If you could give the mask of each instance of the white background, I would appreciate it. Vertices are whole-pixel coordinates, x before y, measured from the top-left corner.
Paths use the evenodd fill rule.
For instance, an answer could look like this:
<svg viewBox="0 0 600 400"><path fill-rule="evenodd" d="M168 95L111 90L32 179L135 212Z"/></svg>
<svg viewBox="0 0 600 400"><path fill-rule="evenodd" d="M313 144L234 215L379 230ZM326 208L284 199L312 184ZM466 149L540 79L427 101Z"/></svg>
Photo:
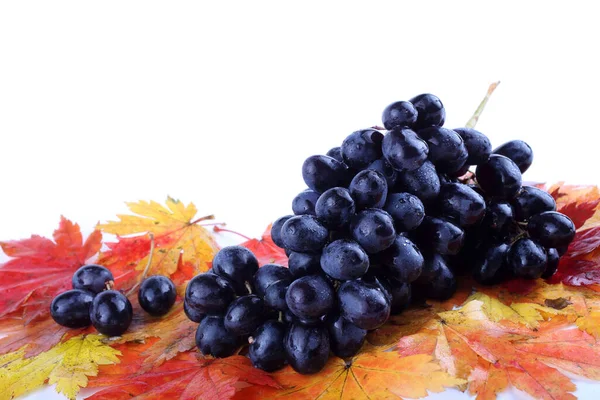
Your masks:
<svg viewBox="0 0 600 400"><path fill-rule="evenodd" d="M169 195L197 205L202 215L213 213L233 229L258 236L269 222L290 211L291 198L304 187L300 172L303 159L337 145L352 131L380 123L381 112L388 103L429 91L439 96L446 105L449 128L465 124L492 81L502 80L478 126L497 145L516 137L525 140L534 148L535 160L525 179L534 181L565 180L575 183L599 183L596 142L600 86L598 52L600 29L595 10L578 2L347 2L253 2L7 1L0 4L0 239L18 239L34 233L50 235L62 214L79 223L87 233L98 223L126 211L124 201L163 200Z"/></svg>

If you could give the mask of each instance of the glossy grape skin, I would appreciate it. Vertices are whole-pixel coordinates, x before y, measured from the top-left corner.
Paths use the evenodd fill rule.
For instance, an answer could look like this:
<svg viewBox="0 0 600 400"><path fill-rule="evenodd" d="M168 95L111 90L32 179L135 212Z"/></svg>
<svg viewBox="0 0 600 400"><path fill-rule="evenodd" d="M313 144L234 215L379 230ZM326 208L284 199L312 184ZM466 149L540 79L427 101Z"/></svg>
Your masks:
<svg viewBox="0 0 600 400"><path fill-rule="evenodd" d="M230 332L238 336L248 335L254 332L264 321L266 314L265 304L261 298L255 295L240 296L231 303L224 317L224 327Z"/></svg>
<svg viewBox="0 0 600 400"><path fill-rule="evenodd" d="M254 277L254 293L263 298L268 287L275 282L282 280L292 281L292 272L287 268L277 264L266 264L259 268Z"/></svg>
<svg viewBox="0 0 600 400"><path fill-rule="evenodd" d="M286 354L284 346L284 340L286 332L286 328L283 323L274 320L270 320L263 323L255 332L252 336L252 341L249 346L249 350L248 355L254 367L268 372L272 372L282 368L285 364L286 360Z"/></svg>
<svg viewBox="0 0 600 400"><path fill-rule="evenodd" d="M132 305L125 295L115 290L110 290L99 293L93 300L90 312L90 317L92 324L98 332L108 336L120 336L127 330L131 323L133 315Z"/></svg>
<svg viewBox="0 0 600 400"><path fill-rule="evenodd" d="M356 279L364 275L367 271L369 267L369 258L367 254L358 243L352 240L342 239L328 244L323 251L320 262L322 270L332 278L339 280L347 280Z"/></svg>
<svg viewBox="0 0 600 400"><path fill-rule="evenodd" d="M235 292L233 287L229 281L215 274L205 273L196 276L189 281L186 288L185 299L188 305L199 313L210 314L224 314L228 307L235 297Z"/></svg>
<svg viewBox="0 0 600 400"><path fill-rule="evenodd" d="M521 188L522 178L520 170L514 162L508 158L501 155L493 154L489 158L487 162L479 165L476 170L476 178L479 185L488 196L508 200L514 198Z"/></svg>
<svg viewBox="0 0 600 400"><path fill-rule="evenodd" d="M233 333L228 331L225 327L224 318L220 316L206 316L200 323L197 329L195 339L196 345L203 355L209 355L221 358L228 357L234 354L241 344L239 338Z"/></svg>
<svg viewBox="0 0 600 400"><path fill-rule="evenodd" d="M386 130L390 130L399 127L412 127L417 122L418 114L416 109L412 103L405 101L398 101L387 106L383 112L382 117L382 122Z"/></svg>
<svg viewBox="0 0 600 400"><path fill-rule="evenodd" d="M387 196L388 188L386 179L380 172L372 170L364 170L355 175L349 186L349 191L355 202L356 209L375 208L380 208L384 206Z"/></svg>
<svg viewBox="0 0 600 400"><path fill-rule="evenodd" d="M275 310L280 311L284 311L288 308L286 300L286 294L291 281L283 279L273 283L266 289L264 297L264 301L267 306Z"/></svg>
<svg viewBox="0 0 600 400"><path fill-rule="evenodd" d="M421 285L425 285L436 277L443 268L450 269L448 265L447 260L442 255L435 253L429 253L424 256L424 262L421 274L415 282L416 284Z"/></svg>
<svg viewBox="0 0 600 400"><path fill-rule="evenodd" d="M547 266L547 256L544 248L529 238L522 238L513 243L508 253L507 261L515 276L518 277L528 279L537 279L543 274Z"/></svg>
<svg viewBox="0 0 600 400"><path fill-rule="evenodd" d="M283 315L283 321L289 324L298 324L306 326L322 326L327 319L327 315L322 316L318 318L300 318L294 315L291 311L287 310L282 313Z"/></svg>
<svg viewBox="0 0 600 400"><path fill-rule="evenodd" d="M90 314L90 310L94 297L94 293L79 289L72 289L57 295L53 300L50 307L50 312L53 319L57 324L70 328L83 328L91 325Z"/></svg>
<svg viewBox="0 0 600 400"><path fill-rule="evenodd" d="M303 276L317 274L321 272L320 263L321 253L307 253L293 252L289 255L288 264L289 270L295 279Z"/></svg>
<svg viewBox="0 0 600 400"><path fill-rule="evenodd" d="M148 313L153 316L162 316L169 312L169 311L175 302L177 294L175 285L170 279L164 276L156 275L158 276L151 276L143 281L138 291L138 300L141 307Z"/></svg>
<svg viewBox="0 0 600 400"><path fill-rule="evenodd" d="M514 225L515 220L513 214L513 209L509 203L502 201L493 201L488 203L486 210L485 216L484 216L480 226L482 232L500 238L506 237Z"/></svg>
<svg viewBox="0 0 600 400"><path fill-rule="evenodd" d="M466 149L468 153L468 157L466 161L466 165L478 165L487 161L492 151L491 143L488 137L475 129L465 127L454 129L454 130L463 140Z"/></svg>
<svg viewBox="0 0 600 400"><path fill-rule="evenodd" d="M395 186L397 181L398 176L398 172L383 158L376 160L366 168L380 172L385 178L388 186L388 188L391 188Z"/></svg>
<svg viewBox="0 0 600 400"><path fill-rule="evenodd" d="M351 357L357 354L364 343L367 334L367 330L360 328L338 315L338 316L332 319L328 323L328 327L331 351L337 356L341 358L346 358Z"/></svg>
<svg viewBox="0 0 600 400"><path fill-rule="evenodd" d="M402 282L410 283L418 279L423 269L424 259L419 249L411 240L404 236L397 235L392 245L381 254L380 258L384 265L388 275Z"/></svg>
<svg viewBox="0 0 600 400"><path fill-rule="evenodd" d="M292 202L292 210L295 215L316 215L315 210L315 205L320 195L320 194L310 189L306 189L295 197Z"/></svg>
<svg viewBox="0 0 600 400"><path fill-rule="evenodd" d="M500 243L481 250L475 257L472 267L473 278L479 283L486 285L490 285L499 283L498 279L501 275L500 270L506 267L506 257L511 246L505 243Z"/></svg>
<svg viewBox="0 0 600 400"><path fill-rule="evenodd" d="M429 161L425 161L421 167L413 171L405 172L399 174L396 187L394 191L401 192L407 192L417 196L425 205L430 204L436 199L439 194L441 186L440 180L434 165Z"/></svg>
<svg viewBox="0 0 600 400"><path fill-rule="evenodd" d="M388 132L384 137L382 147L383 155L390 165L398 171L412 171L421 167L426 160L429 153L429 149L426 142L421 139L413 130L406 128L397 128Z"/></svg>
<svg viewBox="0 0 600 400"><path fill-rule="evenodd" d="M415 129L425 128L431 126L441 126L444 124L446 115L444 106L441 101L437 96L430 94L421 94L409 100L414 106L418 114L417 122L413 124Z"/></svg>
<svg viewBox="0 0 600 400"><path fill-rule="evenodd" d="M462 247L464 240L464 231L455 225L444 219L426 216L421 224L415 232L417 243L421 249L445 255L454 255L458 253Z"/></svg>
<svg viewBox="0 0 600 400"><path fill-rule="evenodd" d="M390 214L393 219L395 228L397 232L407 232L416 229L421 223L425 216L425 209L423 204L419 198L412 194L403 192L405 193L392 193L388 194L386 203L383 209Z"/></svg>
<svg viewBox="0 0 600 400"><path fill-rule="evenodd" d="M335 295L333 288L326 278L320 275L310 275L295 280L289 287L286 294L286 302L288 307L293 314L300 318L308 319L321 317L329 312L334 305Z"/></svg>
<svg viewBox="0 0 600 400"><path fill-rule="evenodd" d="M282 239L281 236L281 230L285 222L292 217L294 217L292 215L288 215L279 218L274 222L273 222L271 230L271 236L273 241L278 247L283 248L284 248L284 244Z"/></svg>
<svg viewBox="0 0 600 400"><path fill-rule="evenodd" d="M196 323L200 323L206 316L206 314L199 312L193 308L185 301L184 302L183 308L185 313L189 320Z"/></svg>
<svg viewBox="0 0 600 400"><path fill-rule="evenodd" d="M281 237L285 247L291 251L302 252L313 252L321 250L327 242L329 237L329 231L320 223L316 217L308 215L294 216L285 222L281 230Z"/></svg>
<svg viewBox="0 0 600 400"><path fill-rule="evenodd" d="M479 194L464 184L456 183L450 183L442 186L437 200L438 210L441 216L461 227L466 227L471 226L479 222L484 216L486 209L486 204L484 198Z"/></svg>
<svg viewBox="0 0 600 400"><path fill-rule="evenodd" d="M87 291L92 293L97 294L107 289L107 283L115 280L111 272L106 268L100 265L90 264L81 267L73 274L72 281L72 285L73 289L78 289Z"/></svg>
<svg viewBox="0 0 600 400"><path fill-rule="evenodd" d="M386 322L390 314L391 308L389 299L383 291L376 285L359 280L353 280L342 283L338 289L337 295L342 316L347 320L360 328L368 330L376 329Z"/></svg>
<svg viewBox="0 0 600 400"><path fill-rule="evenodd" d="M434 276L424 287L426 297L441 301L447 300L453 296L457 289L457 281L452 271L444 264L440 263L438 266L439 267Z"/></svg>
<svg viewBox="0 0 600 400"><path fill-rule="evenodd" d="M334 229L342 227L346 225L350 222L350 218L355 214L356 208L355 203L350 193L346 188L337 187L326 190L317 200L315 209L316 211L316 215L323 224L330 229Z"/></svg>
<svg viewBox="0 0 600 400"><path fill-rule="evenodd" d="M227 246L218 251L213 259L212 268L214 273L218 275L226 278L233 282L236 287L244 287L246 282L251 282L258 269L258 261L252 252L243 246ZM240 292L239 288L237 291Z"/></svg>
<svg viewBox="0 0 600 400"><path fill-rule="evenodd" d="M320 155L315 155L306 159L302 167L302 173L304 181L309 188L319 193L321 193L330 188L334 187L347 186L348 178L347 166L343 163L338 161L331 157Z"/></svg>
<svg viewBox="0 0 600 400"><path fill-rule="evenodd" d="M345 164L352 168L360 170L366 167L374 161L382 157L382 148L383 134L375 129L365 129L351 133L343 142L341 148L342 156Z"/></svg>
<svg viewBox="0 0 600 400"><path fill-rule="evenodd" d="M351 233L353 238L367 253L372 254L382 251L392 245L396 237L393 218L386 212L379 209L366 209L357 214L352 218L351 225Z"/></svg>
<svg viewBox="0 0 600 400"><path fill-rule="evenodd" d="M289 365L297 372L301 374L313 374L318 372L323 369L328 360L330 349L329 335L327 329L321 326L306 326L294 323L289 328L284 339L284 345Z"/></svg>
<svg viewBox="0 0 600 400"><path fill-rule="evenodd" d="M341 151L341 147L332 147L326 154L326 156L328 156L340 162L344 162L343 157Z"/></svg>
<svg viewBox="0 0 600 400"><path fill-rule="evenodd" d="M523 186L512 201L512 204L516 220L521 221L526 221L533 216L548 211L556 211L556 203L553 197L547 192L538 188L530 186Z"/></svg>
<svg viewBox="0 0 600 400"><path fill-rule="evenodd" d="M541 276L544 279L548 279L552 277L556 271L557 271L560 259L560 256L556 248L550 248L546 250L547 260L547 264L546 268Z"/></svg>
<svg viewBox="0 0 600 400"><path fill-rule="evenodd" d="M533 159L533 153L531 148L528 144L521 140L514 140L506 143L500 146L493 150L493 154L499 154L507 157L513 161L518 167L523 174L529 167L532 163Z"/></svg>
<svg viewBox="0 0 600 400"><path fill-rule="evenodd" d="M402 282L392 278L390 280L391 310L390 314L395 315L399 314L403 311L410 305L411 301L411 284L406 282Z"/></svg>
<svg viewBox="0 0 600 400"><path fill-rule="evenodd" d="M468 154L462 139L457 133L452 130L439 127L430 127L417 131L418 136L425 140L429 149L429 160L435 165L438 172L445 173L455 173L461 169L467 160Z"/></svg>
<svg viewBox="0 0 600 400"><path fill-rule="evenodd" d="M527 227L527 231L532 239L545 247L554 248L569 245L574 238L576 233L574 224L570 218L563 214L553 211L548 211L532 216L529 220Z"/></svg>

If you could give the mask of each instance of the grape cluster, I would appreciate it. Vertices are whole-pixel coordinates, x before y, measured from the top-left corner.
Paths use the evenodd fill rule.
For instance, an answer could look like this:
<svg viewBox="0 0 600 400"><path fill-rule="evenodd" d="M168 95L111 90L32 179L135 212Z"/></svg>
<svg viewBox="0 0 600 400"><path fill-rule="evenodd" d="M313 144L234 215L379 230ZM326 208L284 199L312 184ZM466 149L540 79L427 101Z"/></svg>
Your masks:
<svg viewBox="0 0 600 400"><path fill-rule="evenodd" d="M83 328L93 325L97 331L108 336L120 336L127 330L131 323L133 316L133 308L127 296L117 290L113 290L114 280L112 273L102 265L89 264L81 267L75 272L72 278L72 289L57 295L53 300L50 307L51 315L55 322L63 326L71 328ZM138 291L138 298L140 306L151 315L158 316L166 314L173 305L176 298L176 288L171 280L163 276L152 276L143 280Z"/></svg>
<svg viewBox="0 0 600 400"><path fill-rule="evenodd" d="M272 372L287 363L298 372L308 374L321 371L331 353L341 357L351 357L359 351L368 332L382 326L391 315L400 313L412 303L429 299L446 300L456 292L458 276L468 274L481 284L495 284L510 278L548 278L555 272L560 258L575 235L573 221L557 212L554 198L536 187L522 185L522 175L531 165L533 152L525 142L516 139L493 150L489 139L479 131L468 128L444 129L445 110L438 97L424 93L410 100L392 103L383 112L383 129L364 129L350 134L341 145L322 155L310 156L302 165L302 175L308 188L292 199L293 214L282 217L273 223L271 232L274 243L287 251L289 268L272 264L260 266L251 251L239 246L225 247L214 258L212 270L191 280L186 290L185 309L188 317L199 324L195 341L202 353L222 357L233 354L246 340L250 342L249 356L256 367ZM468 170L476 165L475 174Z"/></svg>

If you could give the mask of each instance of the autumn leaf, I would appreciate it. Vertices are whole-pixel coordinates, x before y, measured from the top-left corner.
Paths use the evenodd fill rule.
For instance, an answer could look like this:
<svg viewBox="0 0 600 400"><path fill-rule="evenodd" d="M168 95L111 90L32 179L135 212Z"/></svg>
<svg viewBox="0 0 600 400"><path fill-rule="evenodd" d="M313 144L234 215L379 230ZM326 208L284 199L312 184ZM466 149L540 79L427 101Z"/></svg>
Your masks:
<svg viewBox="0 0 600 400"><path fill-rule="evenodd" d="M20 350L0 357L0 399L9 399L29 392L41 386L46 382L51 385L56 383L56 390L73 400L81 388L87 386L89 376L97 375L99 365L115 364L119 362L118 356L120 352L101 342L102 335L83 335L72 338L32 358L24 359L24 351Z"/></svg>
<svg viewBox="0 0 600 400"><path fill-rule="evenodd" d="M188 279L200 272L206 271L214 255L219 248L212 234L198 223L213 216L194 219L197 213L196 207L191 203L186 206L181 202L168 197L166 201L166 207L154 201L147 202L127 203L128 207L135 215L118 215L119 221L98 224L98 228L107 233L118 235L118 242L106 243L109 250L101 254L100 262L112 271L119 287L123 289L133 286L147 263L151 246L150 232L154 235L155 247L149 273L170 276L177 271L182 256L184 265L193 266L193 270L189 271Z"/></svg>
<svg viewBox="0 0 600 400"><path fill-rule="evenodd" d="M287 266L288 264L288 258L285 253L284 249L277 246L273 241L271 235L271 225L269 225L260 239L249 239L240 245L242 245L252 251L259 261L259 265L272 264L277 264Z"/></svg>
<svg viewBox="0 0 600 400"><path fill-rule="evenodd" d="M280 389L256 386L245 388L234 397L241 400L274 398L305 399L383 399L418 398L428 396L428 391L441 392L446 388L464 384L463 380L454 378L442 371L437 363L433 362L432 357L424 354L404 357L398 357L397 353L389 351L381 351L381 348L371 348L367 351L364 350L348 362L336 357L331 357L323 370L316 375L302 375L295 372L288 366L272 375L284 388Z"/></svg>
<svg viewBox="0 0 600 400"><path fill-rule="evenodd" d="M125 350L122 364L110 370L107 374L91 382L90 387L106 387L89 398L93 400L109 399L113 400L128 399L133 397L171 399L229 399L242 387L241 383L248 385L279 387L278 383L265 372L254 368L247 357L239 356L233 356L221 359L207 359L199 358L195 352L182 353L151 371L141 374L132 372L139 364L139 351L134 348L132 352Z"/></svg>
<svg viewBox="0 0 600 400"><path fill-rule="evenodd" d="M79 226L62 216L58 229L54 231L53 237L54 241L34 234L28 239L0 242L0 246L6 255L13 258L0 266L0 290L2 294L0 298L0 318L7 316L22 317L25 324L29 324L32 320L44 318L49 315L49 307L52 300L57 294L71 288L71 281L74 271L83 265L100 250L102 236L99 231L94 231L84 242Z"/></svg>

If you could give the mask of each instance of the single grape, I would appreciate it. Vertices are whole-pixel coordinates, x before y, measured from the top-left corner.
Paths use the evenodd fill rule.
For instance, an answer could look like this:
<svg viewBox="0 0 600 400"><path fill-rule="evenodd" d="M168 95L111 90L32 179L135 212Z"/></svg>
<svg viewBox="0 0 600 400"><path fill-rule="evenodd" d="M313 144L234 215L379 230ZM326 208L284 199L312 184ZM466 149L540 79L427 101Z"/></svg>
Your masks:
<svg viewBox="0 0 600 400"><path fill-rule="evenodd" d="M548 279L552 277L556 271L557 271L560 259L560 256L556 248L550 248L546 250L547 258L547 264L546 268L541 276L544 279Z"/></svg>
<svg viewBox="0 0 600 400"><path fill-rule="evenodd" d="M120 336L127 330L131 323L133 315L132 305L125 295L115 290L110 290L99 293L93 300L90 312L90 317L92 324L97 331L107 336Z"/></svg>
<svg viewBox="0 0 600 400"><path fill-rule="evenodd" d="M464 128L453 129L462 138L468 153L468 157L466 163L468 165L478 165L487 161L492 151L491 143L488 137L475 129L464 127Z"/></svg>
<svg viewBox="0 0 600 400"><path fill-rule="evenodd" d="M286 248L292 251L301 252L315 252L321 250L327 242L329 237L329 231L319 221L316 217L307 215L293 217L286 221L281 230L281 237Z"/></svg>
<svg viewBox="0 0 600 400"><path fill-rule="evenodd" d="M421 167L426 160L429 153L427 143L417 136L413 130L406 128L397 128L388 132L384 137L382 145L382 149L383 155L390 165L398 171L412 171Z"/></svg>
<svg viewBox="0 0 600 400"><path fill-rule="evenodd" d="M259 268L254 277L254 290L257 295L261 297L264 297L266 291L269 286L274 283L281 280L286 280L291 283L292 279L292 274L290 270L283 266L275 264L266 264Z"/></svg>
<svg viewBox="0 0 600 400"><path fill-rule="evenodd" d="M547 266L547 256L544 248L529 238L522 238L513 243L508 253L507 261L515 276L517 277L529 279L537 279L543 274Z"/></svg>
<svg viewBox="0 0 600 400"><path fill-rule="evenodd" d="M112 273L106 268L100 265L91 264L80 267L73 275L72 280L73 289L78 289L87 291L96 294L108 289L107 284L110 282L114 281Z"/></svg>
<svg viewBox="0 0 600 400"><path fill-rule="evenodd" d="M327 325L329 333L331 351L337 356L341 358L346 358L351 357L357 354L361 348L366 338L367 330L360 328L338 315L330 320Z"/></svg>
<svg viewBox="0 0 600 400"><path fill-rule="evenodd" d="M91 325L90 314L90 310L94 297L94 293L79 289L72 289L57 295L53 300L50 307L51 316L57 324L70 328L83 328Z"/></svg>
<svg viewBox="0 0 600 400"><path fill-rule="evenodd" d="M272 372L282 368L285 364L286 360L286 354L284 346L284 340L286 332L286 326L281 322L270 320L265 322L254 332L249 348L249 357L254 367L268 372Z"/></svg>
<svg viewBox="0 0 600 400"><path fill-rule="evenodd" d="M148 313L153 316L161 316L167 314L175 302L177 294L175 285L170 279L164 276L156 275L158 276L151 276L143 281L138 291L138 300L141 307Z"/></svg>
<svg viewBox="0 0 600 400"><path fill-rule="evenodd" d="M420 275L415 281L416 284L421 285L425 285L432 281L443 269L449 269L447 261L442 255L435 253L430 253L425 256L422 270Z"/></svg>
<svg viewBox="0 0 600 400"><path fill-rule="evenodd" d="M454 172L452 172L448 173L451 182L458 182L457 178L461 177L468 173L469 171L470 165L469 165L465 162L461 168Z"/></svg>
<svg viewBox="0 0 600 400"><path fill-rule="evenodd" d="M283 321L289 324L300 324L306 326L322 326L327 319L327 315L322 316L318 318L300 318L294 315L291 311L287 310L283 312Z"/></svg>
<svg viewBox="0 0 600 400"><path fill-rule="evenodd" d="M320 195L320 194L310 189L306 189L295 197L292 202L292 209L295 215L302 215L306 214L311 215L316 215L315 210L315 205Z"/></svg>
<svg viewBox="0 0 600 400"><path fill-rule="evenodd" d="M568 246L575 236L575 226L571 219L565 215L561 213L553 211L548 211L532 216L529 220L527 227L527 231L531 238L543 246L548 247Z"/></svg>
<svg viewBox="0 0 600 400"><path fill-rule="evenodd" d="M341 151L341 147L332 147L326 154L326 156L328 156L340 162L344 162L343 157Z"/></svg>
<svg viewBox="0 0 600 400"><path fill-rule="evenodd" d="M417 111L418 115L417 121L414 125L415 129L425 128L431 126L442 126L445 121L445 109L441 101L437 96L430 94L421 94L409 100L412 103Z"/></svg>
<svg viewBox="0 0 600 400"><path fill-rule="evenodd" d="M560 246L556 248L557 251L560 257L562 257L564 255L568 252L569 247L568 245L566 246Z"/></svg>
<svg viewBox="0 0 600 400"><path fill-rule="evenodd" d="M238 336L248 335L252 333L264 322L266 315L265 305L262 299L255 295L240 296L231 303L224 318L224 327L230 332Z"/></svg>
<svg viewBox="0 0 600 400"><path fill-rule="evenodd" d="M419 249L411 240L404 236L397 235L392 245L381 254L380 258L384 265L388 275L402 282L410 283L416 280L420 275L423 269L424 259Z"/></svg>
<svg viewBox="0 0 600 400"><path fill-rule="evenodd" d="M316 155L306 159L303 165L302 170L303 179L308 187L316 192L321 193L330 188L335 187L345 187L349 179L346 165L328 156Z"/></svg>
<svg viewBox="0 0 600 400"><path fill-rule="evenodd" d="M480 250L474 259L472 270L473 278L479 283L486 285L490 285L499 283L498 278L502 276L501 269L506 268L506 257L510 248L509 244L503 243L499 243Z"/></svg>
<svg viewBox="0 0 600 400"><path fill-rule="evenodd" d="M425 285L425 294L427 298L443 301L447 300L453 296L457 289L457 281L452 271L448 268L446 264L439 264L439 268L432 280Z"/></svg>
<svg viewBox="0 0 600 400"><path fill-rule="evenodd" d="M450 221L460 227L466 227L471 226L479 222L484 216L486 209L486 204L484 198L479 194L467 186L459 183L450 183L442 186L437 201L437 210L442 217Z"/></svg>
<svg viewBox="0 0 600 400"><path fill-rule="evenodd" d="M196 309L192 308L184 299L184 303L183 308L185 313L189 320L196 323L200 323L205 316L206 318L206 314L199 312Z"/></svg>
<svg viewBox="0 0 600 400"><path fill-rule="evenodd" d="M479 165L476 170L476 178L479 185L488 196L509 200L515 197L521 187L522 180L521 173L517 165L511 160L504 156L496 154L492 154L489 158L487 162Z"/></svg>
<svg viewBox="0 0 600 400"><path fill-rule="evenodd" d="M556 203L553 197L547 192L538 188L530 186L523 186L512 202L516 220L521 221L526 221L533 216L548 211L556 211Z"/></svg>
<svg viewBox="0 0 600 400"><path fill-rule="evenodd" d="M302 374L311 374L316 373L323 369L329 357L330 348L329 335L325 327L319 326L310 327L299 324L292 324L289 328L284 339L284 346L286 353L288 362L295 371Z"/></svg>
<svg viewBox="0 0 600 400"><path fill-rule="evenodd" d="M377 130L371 129L365 129L351 133L343 142L341 148L342 156L345 164L354 169L362 169L366 167L374 161L382 157L382 148L383 134Z"/></svg>
<svg viewBox="0 0 600 400"><path fill-rule="evenodd" d="M323 224L330 229L335 229L343 227L349 223L356 210L355 203L349 192L346 188L337 187L329 189L322 194L317 201L315 209L316 215Z"/></svg>
<svg viewBox="0 0 600 400"><path fill-rule="evenodd" d="M288 308L286 300L286 294L291 281L283 279L269 285L265 292L264 299L266 305L271 308L278 311L284 311Z"/></svg>
<svg viewBox="0 0 600 400"><path fill-rule="evenodd" d="M292 215L288 215L278 218L272 225L271 231L271 235L273 242L279 247L284 249L284 245L283 241L281 237L281 230L285 222L292 217Z"/></svg>
<svg viewBox="0 0 600 400"><path fill-rule="evenodd" d="M396 238L396 234L392 217L385 211L378 209L367 209L360 212L353 217L351 221L351 230L352 236L367 253L372 254L377 253L384 250L390 246Z"/></svg>
<svg viewBox="0 0 600 400"><path fill-rule="evenodd" d="M479 185L475 184L468 184L467 186L474 190L475 191L483 197L486 198L485 193L481 188Z"/></svg>
<svg viewBox="0 0 600 400"><path fill-rule="evenodd" d="M380 208L384 206L386 200L388 189L387 182L384 176L379 172L372 170L363 170L356 175L352 180L349 186L349 191L355 203L357 209L372 208Z"/></svg>
<svg viewBox="0 0 600 400"><path fill-rule="evenodd" d="M375 266L369 269L366 274L362 276L359 280L368 284L377 286L385 295L389 302L393 301L392 300L392 295L391 291L390 280L383 269L383 267Z"/></svg>
<svg viewBox="0 0 600 400"><path fill-rule="evenodd" d="M497 154L505 156L512 160L518 167L523 174L529 167L532 163L533 159L533 153L531 148L528 144L523 141L519 140L515 140L505 143L493 150L493 154Z"/></svg>
<svg viewBox="0 0 600 400"><path fill-rule="evenodd" d="M234 354L241 344L239 338L234 333L230 332L225 328L224 319L222 316L211 316L209 315L201 321L197 329L195 339L197 347L203 355L210 355L214 357L224 358Z"/></svg>
<svg viewBox="0 0 600 400"><path fill-rule="evenodd" d="M438 253L444 255L455 255L461 250L464 240L464 231L458 227L446 220L438 218L426 216L421 224L415 232L415 236L417 243L422 250Z"/></svg>
<svg viewBox="0 0 600 400"><path fill-rule="evenodd" d="M411 301L411 284L404 282L399 281L391 277L389 280L390 286L391 302L391 310L390 314L395 315L399 314L403 311L410 305Z"/></svg>
<svg viewBox="0 0 600 400"><path fill-rule="evenodd" d="M376 285L359 280L353 280L342 283L338 289L338 299L342 317L357 326L363 329L370 330L375 329L382 325L389 317L391 308L389 299L383 291Z"/></svg>
<svg viewBox="0 0 600 400"><path fill-rule="evenodd" d="M466 162L468 158L467 150L462 139L455 131L436 126L423 129L417 132L418 136L425 140L429 149L429 160L435 165L438 172L452 174L460 170Z"/></svg>
<svg viewBox="0 0 600 400"><path fill-rule="evenodd" d="M224 314L228 307L235 297L235 291L231 284L225 279L215 274L205 273L196 276L189 281L186 288L185 299L188 305L199 313L210 314Z"/></svg>
<svg viewBox="0 0 600 400"><path fill-rule="evenodd" d="M385 177L388 187L391 188L395 186L397 181L398 176L398 172L383 158L376 160L367 167L366 169L374 170L379 172Z"/></svg>
<svg viewBox="0 0 600 400"><path fill-rule="evenodd" d="M384 209L393 219L395 228L397 232L407 232L417 228L421 223L425 215L425 209L423 204L417 196L409 193L389 193Z"/></svg>
<svg viewBox="0 0 600 400"><path fill-rule="evenodd" d="M351 240L341 239L328 244L324 249L320 261L321 267L326 274L335 279L340 280L347 280L356 279L364 275L367 271L369 267L369 257L362 247L356 242Z"/></svg>
<svg viewBox="0 0 600 400"><path fill-rule="evenodd" d="M295 279L303 276L317 274L321 272L320 262L321 254L319 253L308 253L292 252L289 256L288 262L288 266L289 270Z"/></svg>
<svg viewBox="0 0 600 400"><path fill-rule="evenodd" d="M480 225L481 231L499 238L503 238L507 236L510 230L514 225L515 220L513 214L513 209L509 203L502 201L490 201L487 206L485 215Z"/></svg>
<svg viewBox="0 0 600 400"><path fill-rule="evenodd" d="M405 101L398 101L387 106L383 112L382 119L383 124L386 129L389 130L399 127L412 127L417 121L418 116L416 109L412 103Z"/></svg>
<svg viewBox="0 0 600 400"><path fill-rule="evenodd" d="M439 194L441 186L440 179L436 171L435 167L430 161L426 161L421 167L413 171L405 172L398 175L397 183L395 191L400 192L407 192L417 196L425 205L430 204L436 199Z"/></svg>
<svg viewBox="0 0 600 400"><path fill-rule="evenodd" d="M228 279L233 282L237 292L244 292L244 288L247 282L251 282L258 269L258 261L252 252L243 246L227 246L218 251L213 259L212 268L214 273L220 276Z"/></svg>
<svg viewBox="0 0 600 400"><path fill-rule="evenodd" d="M335 295L334 291L329 281L321 275L309 275L298 279L291 283L286 294L286 302L288 307L293 314L300 318L318 318L328 313L334 305Z"/></svg>

